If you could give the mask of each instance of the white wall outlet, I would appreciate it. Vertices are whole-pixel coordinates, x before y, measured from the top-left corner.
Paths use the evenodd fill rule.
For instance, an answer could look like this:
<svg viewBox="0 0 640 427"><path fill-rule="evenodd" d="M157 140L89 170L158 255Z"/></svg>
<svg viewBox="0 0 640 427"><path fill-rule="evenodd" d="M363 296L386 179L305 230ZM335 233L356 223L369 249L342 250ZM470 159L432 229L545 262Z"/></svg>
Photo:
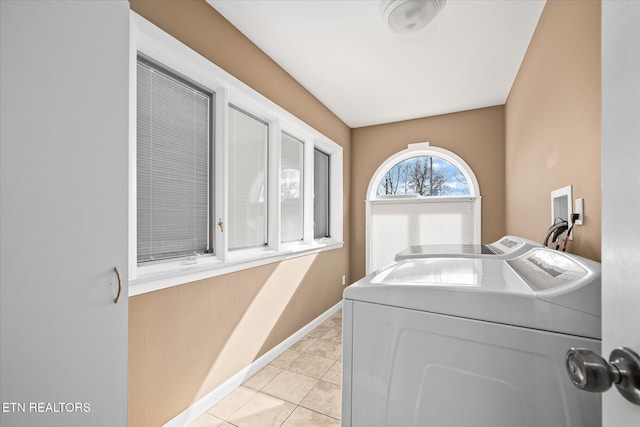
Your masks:
<svg viewBox="0 0 640 427"><path fill-rule="evenodd" d="M346 275L343 274L342 277L342 284L343 286L346 285Z"/></svg>
<svg viewBox="0 0 640 427"><path fill-rule="evenodd" d="M575 222L575 225L583 225L584 217L584 200L585 199L581 198L575 200L575 206L574 211L577 215L578 213L578 218Z"/></svg>

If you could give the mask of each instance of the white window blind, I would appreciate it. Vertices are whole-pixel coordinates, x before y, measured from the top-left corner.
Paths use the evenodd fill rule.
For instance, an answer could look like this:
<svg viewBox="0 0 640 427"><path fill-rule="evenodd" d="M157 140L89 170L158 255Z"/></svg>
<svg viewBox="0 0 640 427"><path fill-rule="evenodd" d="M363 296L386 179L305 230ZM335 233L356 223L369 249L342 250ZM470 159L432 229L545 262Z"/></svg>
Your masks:
<svg viewBox="0 0 640 427"><path fill-rule="evenodd" d="M393 261L396 254L412 245L439 244L475 244L474 219L477 199L473 198L437 199L404 199L400 197L396 199L379 200L370 202L370 237L369 271L373 271Z"/></svg>
<svg viewBox="0 0 640 427"><path fill-rule="evenodd" d="M267 244L267 171L268 125L254 117L234 107L229 107L229 217L228 222L229 238L229 250L263 246Z"/></svg>
<svg viewBox="0 0 640 427"><path fill-rule="evenodd" d="M329 155L315 148L314 153L314 239L330 237L330 226L329 221L330 215L329 196Z"/></svg>
<svg viewBox="0 0 640 427"><path fill-rule="evenodd" d="M281 139L281 165L280 184L281 206L281 231L282 235L281 240L287 242L303 240L303 174L304 146L303 142L288 135L283 133Z"/></svg>
<svg viewBox="0 0 640 427"><path fill-rule="evenodd" d="M137 66L137 261L141 262L207 252L211 249L209 227L209 204L211 132L211 117L212 95L139 58Z"/></svg>

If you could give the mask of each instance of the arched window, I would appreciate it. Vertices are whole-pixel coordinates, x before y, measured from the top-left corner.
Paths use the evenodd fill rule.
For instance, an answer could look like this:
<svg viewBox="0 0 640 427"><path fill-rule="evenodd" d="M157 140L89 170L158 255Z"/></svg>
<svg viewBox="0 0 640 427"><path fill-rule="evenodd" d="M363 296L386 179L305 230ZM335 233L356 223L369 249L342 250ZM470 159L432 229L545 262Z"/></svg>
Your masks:
<svg viewBox="0 0 640 427"><path fill-rule="evenodd" d="M418 155L397 163L389 169L379 183L377 190L377 196L401 195L432 196L464 196L469 195L469 184L463 173L454 165L443 158L430 155Z"/></svg>
<svg viewBox="0 0 640 427"><path fill-rule="evenodd" d="M397 253L412 245L429 244L480 244L481 217L480 192L476 177L466 162L450 151L424 143L410 144L407 149L395 154L382 163L371 179L367 193L367 252L366 256L367 274L392 261Z"/></svg>

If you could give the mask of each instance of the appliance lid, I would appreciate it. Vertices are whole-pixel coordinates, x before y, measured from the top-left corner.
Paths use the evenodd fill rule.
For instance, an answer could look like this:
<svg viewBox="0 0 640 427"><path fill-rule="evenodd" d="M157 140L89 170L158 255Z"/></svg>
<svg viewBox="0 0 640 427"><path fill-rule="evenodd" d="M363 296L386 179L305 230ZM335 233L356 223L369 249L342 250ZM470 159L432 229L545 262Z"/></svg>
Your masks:
<svg viewBox="0 0 640 427"><path fill-rule="evenodd" d="M496 255L496 252L486 245L460 244L435 244L431 245L417 245L411 246L396 255L395 260L398 261L405 259L417 258L433 256L459 255Z"/></svg>
<svg viewBox="0 0 640 427"><path fill-rule="evenodd" d="M371 274L345 289L343 298L348 299L504 324L595 338L600 338L600 264L544 248L535 248L513 260L506 261L497 257L487 258L424 258L403 260Z"/></svg>
<svg viewBox="0 0 640 427"><path fill-rule="evenodd" d="M476 257L479 258L498 256L502 258L511 258L519 255L535 247L542 247L540 244L520 237L512 236L505 236L500 239L492 243L484 245L464 244L448 244L414 245L402 251L396 255L395 261L399 261L407 259L439 257L472 258Z"/></svg>

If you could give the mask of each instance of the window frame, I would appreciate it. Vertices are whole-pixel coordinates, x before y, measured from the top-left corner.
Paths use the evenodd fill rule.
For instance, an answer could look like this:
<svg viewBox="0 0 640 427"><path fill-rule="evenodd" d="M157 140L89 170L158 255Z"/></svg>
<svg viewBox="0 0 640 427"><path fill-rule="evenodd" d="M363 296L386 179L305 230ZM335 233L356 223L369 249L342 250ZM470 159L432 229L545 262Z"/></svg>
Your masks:
<svg viewBox="0 0 640 427"><path fill-rule="evenodd" d="M319 240L326 239L331 239L331 219L330 215L331 209L331 200L330 196L331 186L331 156L318 148L314 148L314 185L315 183L315 160L316 152L323 156L326 156L327 164L327 175L326 179L327 183L327 191L330 193L326 195L326 206L324 210L326 209L326 217L324 225L326 229L326 235L321 237L315 237L316 231L315 226L317 222L315 216L316 211L315 198L316 197L315 190L315 184L313 189L314 197L314 203L313 207L314 209L313 213L314 217L313 224L314 222L314 238Z"/></svg>
<svg viewBox="0 0 640 427"><path fill-rule="evenodd" d="M396 163L390 168L387 171L379 183L376 193L377 199L391 198L396 197L408 197L429 198L443 196L451 196L462 197L469 196L470 189L465 174L461 172L459 168L445 159L439 156L429 155L416 155ZM460 192L448 191L451 187L453 180L446 180L436 185L442 185L442 187L435 187L431 184L439 164L455 168L461 178L464 182L466 189ZM411 187L413 172L410 168L414 167L416 163L406 166L411 162L420 162L420 165L425 165L424 161L429 162L428 173L425 177L424 187L419 191ZM395 168L399 168L396 176L392 175L390 180L386 178ZM387 193L388 189L384 183L391 183L391 193ZM428 194L422 194L423 190L428 188ZM400 167L404 165L404 172ZM430 193L435 190L435 194ZM445 175L439 175L441 178ZM404 174L401 178L401 173Z"/></svg>
<svg viewBox="0 0 640 427"><path fill-rule="evenodd" d="M269 212L270 214L271 194L269 188L272 184L270 166L270 146L273 146L269 129L270 124L254 114L239 107L230 102L227 107L228 111L233 110L238 113L265 126L266 126L266 143L264 147L264 152L265 158L263 159L264 173L264 212L265 217L263 220L265 229L263 237L267 241L257 244L250 244L239 247L228 248L229 252L241 251L251 249L263 248L269 245L270 237L269 233L270 223ZM227 231L231 234L231 221L237 219L233 219L231 213L227 217ZM227 122L229 130L232 126ZM230 189L226 193L231 194ZM227 206L232 206L229 202Z"/></svg>
<svg viewBox="0 0 640 427"><path fill-rule="evenodd" d="M142 63L143 66L155 70L170 79L193 90L199 91L203 95L207 96L209 101L208 136L208 157L207 162L208 166L207 187L208 202L207 205L207 249L202 253L214 254L214 240L215 236L213 232L211 213L213 209L213 195L214 177L211 166L213 164L214 148L213 143L214 139L212 134L214 129L213 120L215 116L215 93L204 88L184 78L170 69L156 63L143 55L136 55L137 64ZM161 262L168 259L187 258L194 256L194 254L185 255L162 257L145 261L143 263ZM136 180L138 175L136 167ZM136 258L136 262L141 263ZM137 145L136 147L136 156L137 154Z"/></svg>
<svg viewBox="0 0 640 427"><path fill-rule="evenodd" d="M130 69L129 198L129 296L136 295L304 255L343 247L343 150L341 146L192 50L131 10L130 31ZM210 213L213 233L213 254L146 263L142 265L137 264L136 171L136 59L139 54L146 58L213 93L213 161L209 164L214 185L210 190L213 208ZM228 109L230 104L268 124L267 192L269 201L267 211L268 221L267 234L268 244L264 247L229 251L228 246L228 234L222 230L229 216L228 193ZM303 142L303 240L292 242L281 242L281 202L280 195L281 135L284 133ZM330 213L331 239L313 239L313 152L314 148L330 155Z"/></svg>
<svg viewBox="0 0 640 427"><path fill-rule="evenodd" d="M302 160L301 171L299 178L300 182L298 190L300 194L299 198L302 205L302 214L300 218L301 230L296 230L302 232L299 238L285 240L285 236L283 236L283 229L280 230L280 240L283 245L303 241L305 240L305 185L306 184L305 179L306 162L305 155L305 142L295 137L284 131L281 132L280 157L281 163L283 158L282 153L282 141L285 137L297 144L300 144L302 152L300 156ZM283 216L282 207L285 203L281 197L278 201L280 204L280 224L282 224ZM284 171L282 163L279 166L280 180L282 180L282 172ZM282 190L280 186L280 196ZM283 185L281 181L279 185Z"/></svg>
<svg viewBox="0 0 640 427"><path fill-rule="evenodd" d="M407 148L392 155L382 162L370 179L367 191L365 219L366 234L365 239L365 270L367 274L371 272L373 265L371 249L372 241L372 206L378 204L407 203L425 203L470 202L473 207L473 228L474 232L473 239L474 244L481 244L481 196L479 183L472 169L461 157L450 151L440 147L431 146L429 142L409 143ZM388 171L395 165L408 159L422 156L438 157L454 165L464 175L469 187L469 195L420 196L412 194L386 195L381 197L377 195L379 184Z"/></svg>
<svg viewBox="0 0 640 427"><path fill-rule="evenodd" d="M406 149L394 154L385 160L378 168L371 178L367 192L367 201L371 201L385 199L392 199L394 195L386 195L383 197L377 195L378 186L382 179L391 168L397 164L412 158L424 156L441 158L456 167L464 176L469 187L469 195L463 195L423 196L398 194L397 197L417 197L427 199L433 199L439 197L453 198L458 197L466 198L473 197L480 197L480 188L476 177L469 165L459 156L448 150L438 147L431 146L429 142L409 144Z"/></svg>

